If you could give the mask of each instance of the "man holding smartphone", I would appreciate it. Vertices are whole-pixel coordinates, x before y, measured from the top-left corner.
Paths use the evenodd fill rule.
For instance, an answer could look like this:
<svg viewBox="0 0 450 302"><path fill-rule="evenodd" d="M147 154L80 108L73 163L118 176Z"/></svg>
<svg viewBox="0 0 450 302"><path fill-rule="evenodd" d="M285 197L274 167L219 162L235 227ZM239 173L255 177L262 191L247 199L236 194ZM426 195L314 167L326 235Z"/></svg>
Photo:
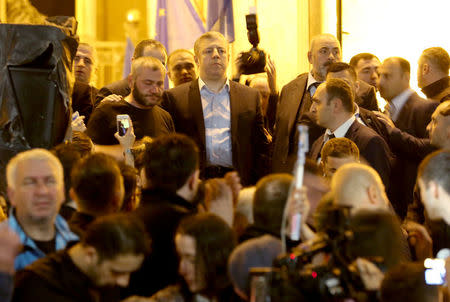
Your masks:
<svg viewBox="0 0 450 302"><path fill-rule="evenodd" d="M87 126L87 133L95 144L102 145L117 145L117 141L114 135L118 130L117 115L128 115L132 123L128 123L134 126L134 133L137 139L141 139L145 136L154 137L174 132L174 126L171 116L159 106L164 88L165 68L158 59L151 57L142 57L133 61L131 73L128 78L128 82L131 89L131 93L119 101L111 101L103 102L95 109Z"/></svg>

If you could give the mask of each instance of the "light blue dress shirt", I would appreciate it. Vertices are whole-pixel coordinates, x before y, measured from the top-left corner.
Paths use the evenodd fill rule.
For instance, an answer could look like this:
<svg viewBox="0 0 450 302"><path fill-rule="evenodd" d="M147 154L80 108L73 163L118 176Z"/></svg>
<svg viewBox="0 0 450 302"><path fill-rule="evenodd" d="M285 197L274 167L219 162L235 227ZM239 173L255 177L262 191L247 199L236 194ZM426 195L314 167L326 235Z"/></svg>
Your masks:
<svg viewBox="0 0 450 302"><path fill-rule="evenodd" d="M218 93L211 91L203 81L199 77L199 87L201 98L203 113L205 128L206 166L216 166L233 167L232 156L231 129L231 109L230 111L229 81L227 80L225 84Z"/></svg>

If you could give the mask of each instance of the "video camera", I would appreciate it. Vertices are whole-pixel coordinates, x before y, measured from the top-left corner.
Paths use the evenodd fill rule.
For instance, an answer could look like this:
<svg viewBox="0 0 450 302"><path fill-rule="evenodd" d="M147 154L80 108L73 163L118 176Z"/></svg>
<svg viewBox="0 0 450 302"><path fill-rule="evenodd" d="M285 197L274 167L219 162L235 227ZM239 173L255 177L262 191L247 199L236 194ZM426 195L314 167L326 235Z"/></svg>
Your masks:
<svg viewBox="0 0 450 302"><path fill-rule="evenodd" d="M257 18L256 14L250 14L246 16L247 31L248 41L252 44L252 48L247 52L242 52L238 59L239 72L242 74L254 74L263 72L266 64L266 57L265 52L257 48L259 41L258 27L257 22Z"/></svg>
<svg viewBox="0 0 450 302"><path fill-rule="evenodd" d="M350 245L353 239L353 233L350 227L349 218L350 208L333 206L323 213L327 222L326 228L319 234L318 239L305 243L294 249L289 253L280 256L274 263L274 268L258 268L250 270L251 301L279 302L290 301L343 301L350 298L356 301L369 301L373 297L365 288L357 269L352 263L355 259L351 250ZM323 260L318 264L313 264L319 257ZM267 284L265 290L263 284Z"/></svg>

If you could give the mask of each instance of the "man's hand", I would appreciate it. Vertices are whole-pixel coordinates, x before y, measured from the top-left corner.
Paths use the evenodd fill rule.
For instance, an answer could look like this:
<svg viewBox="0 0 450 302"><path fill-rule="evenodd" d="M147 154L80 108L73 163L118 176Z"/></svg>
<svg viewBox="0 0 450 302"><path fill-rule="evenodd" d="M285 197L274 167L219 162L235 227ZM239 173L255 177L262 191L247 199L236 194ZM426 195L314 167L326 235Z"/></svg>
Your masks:
<svg viewBox="0 0 450 302"><path fill-rule="evenodd" d="M117 102L121 100L122 98L122 96L114 94L110 94L112 95L109 95L102 99L101 102L111 101L113 102Z"/></svg>
<svg viewBox="0 0 450 302"><path fill-rule="evenodd" d="M396 127L392 120L385 114L378 111L372 111L377 117L386 127L387 130L389 134L392 132L392 129L396 128Z"/></svg>
<svg viewBox="0 0 450 302"><path fill-rule="evenodd" d="M227 185L231 188L233 196L233 203L234 207L236 205L238 201L239 193L242 189L243 188L241 182L240 176L239 176L238 172L234 171L225 174L224 178Z"/></svg>
<svg viewBox="0 0 450 302"><path fill-rule="evenodd" d="M124 151L129 150L133 147L134 144L136 139L131 119L129 120L130 124L130 125L125 134L126 135L120 136L118 132L115 133L114 136L122 147Z"/></svg>
<svg viewBox="0 0 450 302"><path fill-rule="evenodd" d="M267 59L265 69L267 76L271 95L272 94L277 94L278 92L276 82L276 68L274 62L268 54Z"/></svg>
<svg viewBox="0 0 450 302"><path fill-rule="evenodd" d="M72 131L78 131L83 132L87 129L85 125L84 120L85 116L80 116L78 112L79 111L72 113Z"/></svg>
<svg viewBox="0 0 450 302"><path fill-rule="evenodd" d="M422 261L433 256L432 249L432 239L425 228L425 227L417 223L410 221L408 221L402 225L408 234L408 240L409 244L413 247L418 261Z"/></svg>
<svg viewBox="0 0 450 302"><path fill-rule="evenodd" d="M357 267L364 285L367 290L374 291L380 289L382 281L384 277L383 272L373 263L363 258L357 258L355 262L356 266Z"/></svg>
<svg viewBox="0 0 450 302"><path fill-rule="evenodd" d="M9 274L13 274L15 270L14 267L14 262L16 255L21 251L22 245L19 238L17 234L11 230L6 226L1 226L0 229L0 272L4 272Z"/></svg>

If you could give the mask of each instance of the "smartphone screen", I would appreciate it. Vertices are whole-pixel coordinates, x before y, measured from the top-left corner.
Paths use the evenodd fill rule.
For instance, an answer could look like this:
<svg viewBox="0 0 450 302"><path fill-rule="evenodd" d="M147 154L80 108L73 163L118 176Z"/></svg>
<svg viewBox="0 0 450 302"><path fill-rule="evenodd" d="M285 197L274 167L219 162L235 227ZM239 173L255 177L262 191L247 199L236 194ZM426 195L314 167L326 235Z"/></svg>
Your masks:
<svg viewBox="0 0 450 302"><path fill-rule="evenodd" d="M424 263L425 269L424 275L425 273L425 280L426 284L431 285L441 285L445 284L446 274L445 264L445 260L441 259L431 259L427 258Z"/></svg>
<svg viewBox="0 0 450 302"><path fill-rule="evenodd" d="M124 136L125 135L127 131L130 126L129 120L127 117L121 118L123 117L118 116L117 121L118 132L120 136Z"/></svg>

